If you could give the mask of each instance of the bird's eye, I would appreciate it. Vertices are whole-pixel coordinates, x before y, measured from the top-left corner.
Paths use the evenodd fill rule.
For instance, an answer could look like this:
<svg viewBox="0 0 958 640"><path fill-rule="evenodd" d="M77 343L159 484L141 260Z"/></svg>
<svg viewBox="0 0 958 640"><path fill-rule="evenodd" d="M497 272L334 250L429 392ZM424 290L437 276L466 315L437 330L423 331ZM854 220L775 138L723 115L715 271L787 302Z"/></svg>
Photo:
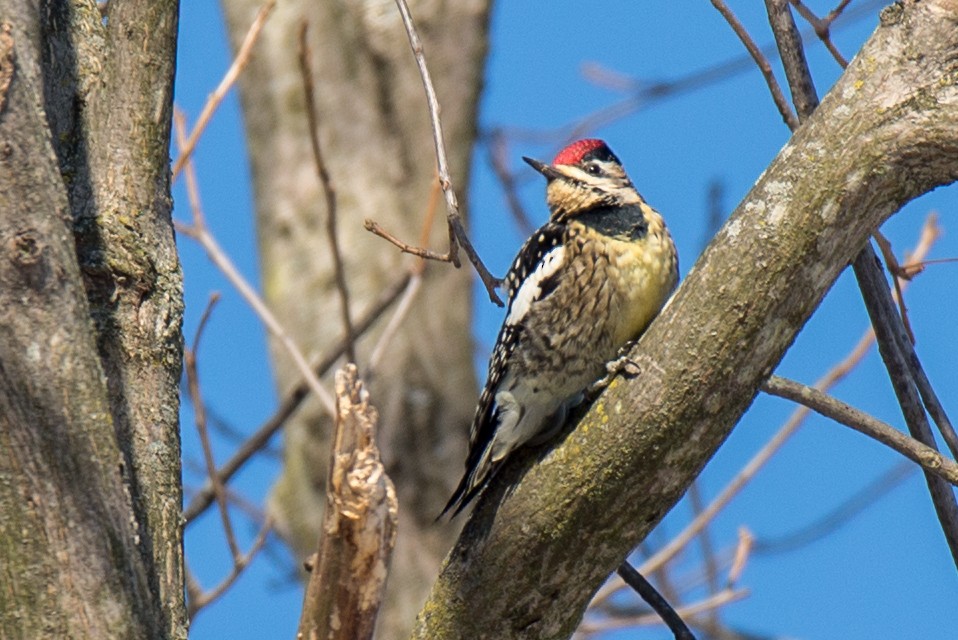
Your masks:
<svg viewBox="0 0 958 640"><path fill-rule="evenodd" d="M601 167L596 163L589 163L586 167L586 171L591 175L595 176L600 175L601 171Z"/></svg>

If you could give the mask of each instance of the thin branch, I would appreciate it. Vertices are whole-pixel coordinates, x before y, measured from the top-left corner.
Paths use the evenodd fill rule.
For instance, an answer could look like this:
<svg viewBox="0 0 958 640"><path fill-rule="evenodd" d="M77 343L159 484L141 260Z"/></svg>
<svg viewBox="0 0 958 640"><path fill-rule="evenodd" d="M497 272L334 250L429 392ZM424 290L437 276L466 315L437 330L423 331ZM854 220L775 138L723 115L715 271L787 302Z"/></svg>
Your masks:
<svg viewBox="0 0 958 640"><path fill-rule="evenodd" d="M910 344L905 336L901 318L897 313L875 253L868 242L852 264L878 340L879 350L886 367L911 435L929 447L936 449L935 441L918 391L912 367L917 361L917 357L910 351L911 358L906 357ZM945 481L925 470L926 481L943 531L950 548L954 561L958 566L958 506L954 493Z"/></svg>
<svg viewBox="0 0 958 640"><path fill-rule="evenodd" d="M694 603L682 606L676 609L676 613L683 618L691 618L712 609L743 599L749 595L749 591L745 589L726 589L715 595L703 599ZM657 612L638 616L617 618L595 622L586 622L581 626L580 631L585 634L590 634L628 627L650 626L663 623Z"/></svg>
<svg viewBox="0 0 958 640"><path fill-rule="evenodd" d="M228 482L253 456L267 445L270 440L283 426L309 395L309 387L305 380L302 379L286 393L275 413L264 423L241 445L230 459L218 471L217 476L222 483ZM395 302L407 288L411 275L405 274L380 294L379 298L357 321L355 328L357 337L363 335ZM195 495L184 510L184 519L188 525L211 505L214 496L212 484L208 481ZM324 375L345 352L345 336L330 347L327 352L313 361L312 368L317 377Z"/></svg>
<svg viewBox="0 0 958 640"><path fill-rule="evenodd" d="M904 328L907 333L911 343L915 344L915 338L909 318L908 311L901 293L900 279L910 279L905 270L899 264L894 254L890 241L877 229L872 237L878 245L888 271L891 273L893 285L896 291L899 310Z"/></svg>
<svg viewBox="0 0 958 640"><path fill-rule="evenodd" d="M420 247L409 245L387 231L380 225L376 222L367 218L364 222L364 228L374 234L386 240L394 245L404 253L416 256L423 259L445 262L450 262L449 255Z"/></svg>
<svg viewBox="0 0 958 640"><path fill-rule="evenodd" d="M525 237L531 235L535 231L535 227L530 220L517 193L515 178L508 165L508 146L504 135L499 131L493 133L489 141L489 162L502 187L508 207L519 229L520 234Z"/></svg>
<svg viewBox="0 0 958 640"><path fill-rule="evenodd" d="M784 121L790 129L795 130L798 126L798 120L788 105L778 83L775 78L768 60L752 39L748 32L723 0L711 0L713 5L727 21L748 51L752 58L758 66L768 86L774 102Z"/></svg>
<svg viewBox="0 0 958 640"><path fill-rule="evenodd" d="M714 547L708 527L703 527L698 536L698 541L706 578L709 595L714 595L719 591L718 570L718 564ZM700 515L704 508L704 504L698 479L690 485L688 494L694 517ZM713 610L710 614L709 623L714 625L718 624L717 610Z"/></svg>
<svg viewBox="0 0 958 640"><path fill-rule="evenodd" d="M201 245L209 258L231 283L290 356L311 390L330 415L334 414L335 403L330 393L324 388L310 368L305 358L288 333L255 290L243 276L206 226L199 199L199 194L191 160L187 159L186 169L187 191L193 216L193 225L188 225L178 222L173 223L177 231L192 238ZM174 118L178 144L184 144L183 137L185 126L185 120L182 113L176 111Z"/></svg>
<svg viewBox="0 0 958 640"><path fill-rule="evenodd" d="M646 561L638 570L645 572L667 563L681 551L748 483L797 430L803 423L810 410L802 405L794 411L786 422L761 450L747 463L710 504L667 545ZM826 392L844 378L862 360L874 341L875 335L873 329L868 329L844 359L833 367L815 383L814 388ZM928 216L923 226L917 246L909 261L920 261L924 258L939 235L936 216Z"/></svg>
<svg viewBox="0 0 958 640"><path fill-rule="evenodd" d="M891 491L914 473L917 469L909 460L902 460L874 480L853 494L827 513L797 530L774 538L764 537L755 542L755 554L766 555L790 552L801 548L829 535Z"/></svg>
<svg viewBox="0 0 958 640"><path fill-rule="evenodd" d="M191 573L188 582L188 592L190 596L188 606L188 613L191 620L203 608L207 606L223 595L234 583L263 547L272 528L272 521L267 517L249 551L235 560L233 568L228 576L215 587L207 592L203 592Z"/></svg>
<svg viewBox="0 0 958 640"><path fill-rule="evenodd" d="M803 122L815 109L819 102L812 77L806 61L801 35L795 23L787 0L765 0L768 17L773 31L799 121Z"/></svg>
<svg viewBox="0 0 958 640"><path fill-rule="evenodd" d="M792 4L803 18L813 27L815 33L841 67L843 68L847 67L848 63L847 59L843 56L831 40L830 33L830 28L835 19L839 17L851 0L843 0L824 18L819 18L807 7L799 0L791 0Z"/></svg>
<svg viewBox="0 0 958 640"><path fill-rule="evenodd" d="M337 232L337 199L336 192L325 162L319 139L319 120L314 93L313 74L311 66L311 51L307 41L308 22L303 18L299 32L299 60L306 103L306 112L315 167L325 196L327 212L327 234L333 262L336 285L340 296L342 319L346 341L346 358L351 362L356 362L355 337L351 319L348 287L346 281L343 257L339 246Z"/></svg>
<svg viewBox="0 0 958 640"><path fill-rule="evenodd" d="M231 556L235 562L241 556L229 514L226 495L223 484L217 480L216 467L208 432L205 405L200 389L197 361L198 348L202 334L213 308L220 298L219 293L213 293L201 317L192 346L184 349L184 366L189 394L193 406L194 420L200 440L205 464L205 471L212 484L214 496L219 509L221 521Z"/></svg>
<svg viewBox="0 0 958 640"><path fill-rule="evenodd" d="M399 302L394 313L387 324L369 357L367 377L373 376L388 345L395 336L412 306L413 301L420 290L423 279L421 273L413 273Z"/></svg>
<svg viewBox="0 0 958 640"><path fill-rule="evenodd" d="M422 43L405 0L395 0L402 19L420 74L426 95L429 114L436 152L440 185L445 196L447 208L447 221L449 228L449 251L445 254L416 254L421 257L451 262L455 267L460 267L458 248L462 247L471 261L486 289L491 301L500 306L504 306L495 291L500 281L490 273L481 260L470 241L463 225L456 194L452 187L440 117L440 106L425 59ZM444 255L443 258L434 257L437 255Z"/></svg>
<svg viewBox="0 0 958 640"><path fill-rule="evenodd" d="M945 457L938 451L913 438L908 437L893 427L856 408L849 405L816 389L788 379L773 375L762 385L762 390L769 394L788 399L808 407L826 417L866 435L889 447L920 466L925 470L958 487L958 463Z"/></svg>
<svg viewBox="0 0 958 640"><path fill-rule="evenodd" d="M265 23L268 16L276 4L276 0L267 0L257 14L246 35L232 64L204 106L194 128L186 141L179 145L180 153L172 168L172 179L175 180L192 154L200 137L204 131L209 121L223 99L249 61L253 47Z"/></svg>
<svg viewBox="0 0 958 640"><path fill-rule="evenodd" d="M624 561L617 570L618 575L654 610L673 633L676 640L695 640L695 636L682 619L665 599L658 592L628 561Z"/></svg>
<svg viewBox="0 0 958 640"><path fill-rule="evenodd" d="M904 327L902 319L894 310L894 301L871 245L868 241L852 263L877 339L878 346L909 429L913 437L931 448L937 449L922 402L923 398L916 388L917 380L924 375ZM802 46L790 10L784 0L766 0L771 23L782 57L800 119L805 120L818 105L818 99L813 86ZM942 479L925 471L926 481L941 525L955 562L958 566L958 503L952 490ZM958 450L958 438L945 417L945 426L938 424L943 433L948 431ZM937 398L929 383L924 386L939 408Z"/></svg>
<svg viewBox="0 0 958 640"><path fill-rule="evenodd" d="M366 372L366 380L371 380L387 347L395 336L412 306L412 303L421 287L422 279L426 264L425 259L420 259L410 270L410 278L394 313L387 324L370 354ZM439 194L441 189L437 178L433 185L427 205L420 236L420 244L425 245L434 222L437 210Z"/></svg>

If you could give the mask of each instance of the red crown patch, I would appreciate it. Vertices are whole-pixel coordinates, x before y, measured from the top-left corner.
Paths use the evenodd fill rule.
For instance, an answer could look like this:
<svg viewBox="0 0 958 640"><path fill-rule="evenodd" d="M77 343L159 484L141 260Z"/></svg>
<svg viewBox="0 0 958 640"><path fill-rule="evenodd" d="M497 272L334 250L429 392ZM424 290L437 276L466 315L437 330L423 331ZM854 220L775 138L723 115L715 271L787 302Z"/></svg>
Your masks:
<svg viewBox="0 0 958 640"><path fill-rule="evenodd" d="M583 139L574 142L566 146L557 154L553 160L553 165L573 165L578 163L589 153L600 147L606 146L604 141L597 139Z"/></svg>

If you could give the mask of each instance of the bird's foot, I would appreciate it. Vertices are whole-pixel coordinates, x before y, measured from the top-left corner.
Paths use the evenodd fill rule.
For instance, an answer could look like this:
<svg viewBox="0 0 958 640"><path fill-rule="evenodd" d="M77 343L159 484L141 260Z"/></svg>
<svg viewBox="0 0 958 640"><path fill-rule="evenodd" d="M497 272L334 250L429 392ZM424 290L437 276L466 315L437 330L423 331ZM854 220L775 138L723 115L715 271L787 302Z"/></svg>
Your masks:
<svg viewBox="0 0 958 640"><path fill-rule="evenodd" d="M616 358L605 363L606 375L592 383L586 390L586 397L593 401L612 381L616 376L621 375L625 377L630 378L637 376L640 372L640 368L637 362L630 358L628 355L634 345L634 342L629 342L620 349Z"/></svg>

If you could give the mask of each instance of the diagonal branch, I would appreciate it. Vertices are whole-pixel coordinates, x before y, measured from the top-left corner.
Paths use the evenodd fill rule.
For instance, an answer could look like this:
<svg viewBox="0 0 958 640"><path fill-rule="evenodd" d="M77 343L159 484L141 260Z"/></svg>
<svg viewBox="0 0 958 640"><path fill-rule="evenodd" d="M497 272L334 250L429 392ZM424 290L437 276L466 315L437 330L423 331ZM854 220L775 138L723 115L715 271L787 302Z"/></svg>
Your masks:
<svg viewBox="0 0 958 640"><path fill-rule="evenodd" d="M958 486L958 463L945 457L935 449L916 439L906 436L891 426L814 388L777 376L772 375L763 385L762 390L769 394L785 398L806 406L821 414L870 437L887 446L921 466L925 471L953 485Z"/></svg>

